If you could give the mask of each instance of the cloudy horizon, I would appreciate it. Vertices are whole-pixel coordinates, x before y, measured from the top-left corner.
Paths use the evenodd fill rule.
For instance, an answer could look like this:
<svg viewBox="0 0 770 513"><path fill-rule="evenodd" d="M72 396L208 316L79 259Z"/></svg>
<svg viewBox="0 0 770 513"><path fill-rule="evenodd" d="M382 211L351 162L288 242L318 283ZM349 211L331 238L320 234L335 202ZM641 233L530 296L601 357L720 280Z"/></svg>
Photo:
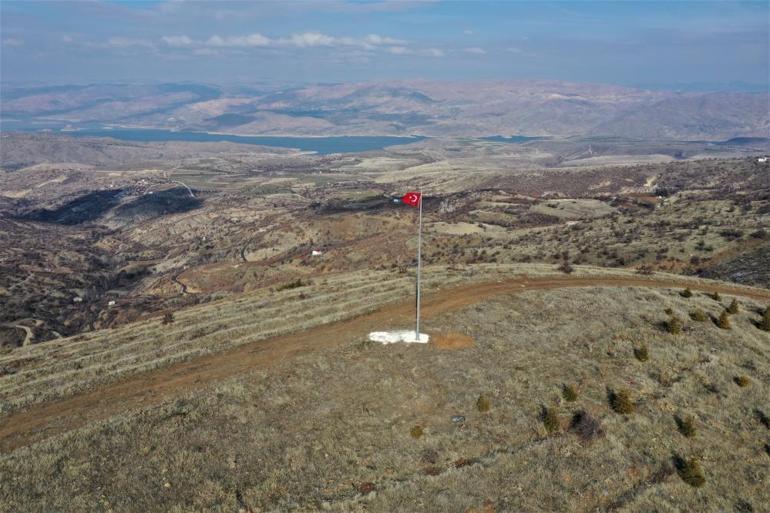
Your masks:
<svg viewBox="0 0 770 513"><path fill-rule="evenodd" d="M102 82L193 81L218 83L263 82L349 82L391 80L475 80L542 79L615 84L638 87L706 88L766 90L768 83L768 8L766 2L623 2L564 2L356 1L350 0L270 2L193 2L176 0L168 1L2 2L2 74L4 82L71 83Z"/></svg>

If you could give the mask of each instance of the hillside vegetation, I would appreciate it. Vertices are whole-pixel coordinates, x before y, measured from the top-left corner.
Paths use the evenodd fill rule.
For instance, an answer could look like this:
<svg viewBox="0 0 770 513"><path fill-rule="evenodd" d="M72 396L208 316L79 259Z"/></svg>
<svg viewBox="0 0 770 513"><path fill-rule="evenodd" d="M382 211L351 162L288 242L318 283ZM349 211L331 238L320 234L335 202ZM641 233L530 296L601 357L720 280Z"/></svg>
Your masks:
<svg viewBox="0 0 770 513"><path fill-rule="evenodd" d="M521 287L519 294L506 291L503 277L526 272L533 286L539 280L622 278L674 284L677 278L578 268L577 277L563 277L544 266L510 268L483 266L463 280L503 280L484 297L460 296L431 312L431 301L450 300L451 292L436 291L427 308L425 329L434 335L463 334L474 342L452 350L440 346L379 346L365 341L366 324L343 324L301 350L205 384L184 383L159 403L150 396L124 411L104 397L103 409L116 413L68 432L54 435L4 454L0 460L2 504L10 511L93 511L94 505L106 511L504 511L648 511L652 509L703 511L760 508L767 501L770 397L770 334L758 328L769 294L757 289L731 289L740 295L727 295L722 283L689 279L688 289L608 286L544 289ZM5 398L13 390L42 390L58 385L38 381L61 372L44 362L82 362L86 387L91 366L103 365L105 375L120 371L121 358L110 360L93 352L156 342L164 346L177 339L179 355L197 344L184 335L201 326L218 326L208 341L228 344L235 334L226 327L273 318L270 302L255 296L176 313L173 323L147 322L88 335L64 353L68 341L29 348L31 373L3 377ZM328 282L340 291L321 302L352 315L343 298L372 294L364 288L351 291L349 281ZM291 302L302 303L300 287L269 297L292 324ZM372 274L369 283L400 294L399 280ZM386 315L398 322L408 322L409 305ZM720 328L715 321L725 309L730 310L730 329ZM681 329L673 335L668 328L672 318L680 319ZM173 365L165 372L167 381L176 379ZM719 300L705 293L723 287ZM321 322L330 313L307 315ZM434 279L452 275L437 268Z"/></svg>

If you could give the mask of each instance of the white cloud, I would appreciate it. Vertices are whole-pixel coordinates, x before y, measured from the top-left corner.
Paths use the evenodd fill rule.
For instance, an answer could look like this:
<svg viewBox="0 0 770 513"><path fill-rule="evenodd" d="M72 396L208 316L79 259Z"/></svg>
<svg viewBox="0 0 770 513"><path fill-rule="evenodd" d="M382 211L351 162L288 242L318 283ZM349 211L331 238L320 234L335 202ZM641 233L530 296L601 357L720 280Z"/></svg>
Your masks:
<svg viewBox="0 0 770 513"><path fill-rule="evenodd" d="M505 50L511 53L513 53L520 54L525 52L520 48L516 47L515 47L510 47Z"/></svg>
<svg viewBox="0 0 770 513"><path fill-rule="evenodd" d="M464 48L463 50L465 53L479 55L483 55L487 53L483 48L475 47Z"/></svg>
<svg viewBox="0 0 770 513"><path fill-rule="evenodd" d="M159 39L165 44L171 47L182 48L190 48L194 53L202 48L227 49L232 52L236 49L261 48L296 48L300 49L319 48L341 48L361 52L382 51L397 55L419 55L431 57L444 57L444 51L434 48L416 50L409 48L406 41L377 34L369 34L363 37L336 36L314 31L291 34L287 36L272 38L260 33L256 33L240 36L224 36L215 34L204 40L195 40L186 35L173 35L163 36ZM146 44L138 40L132 40L125 38L110 38L110 45L124 47ZM198 51L197 55L209 55Z"/></svg>
<svg viewBox="0 0 770 513"><path fill-rule="evenodd" d="M206 43L208 46L223 47L262 47L269 46L273 43L271 39L259 33L255 33L247 36L232 36L222 37L218 35L211 36Z"/></svg>
<svg viewBox="0 0 770 513"><path fill-rule="evenodd" d="M375 46L388 45L404 45L405 41L392 38L375 34L369 34L364 38L364 42L371 45Z"/></svg>
<svg viewBox="0 0 770 513"><path fill-rule="evenodd" d="M113 47L118 48L141 47L153 47L152 43L142 39L136 39L117 36L115 37L110 37L107 42L107 45Z"/></svg>
<svg viewBox="0 0 770 513"><path fill-rule="evenodd" d="M362 38L344 37L339 37L317 32L305 32L292 34L286 37L272 39L259 33L243 36L225 36L213 35L204 44L208 46L221 47L283 47L306 48L331 47L355 47L370 50L391 45L402 45L406 42L401 40L376 34L370 34ZM187 38L184 43L186 47L195 43ZM169 44L173 44L164 37L164 41ZM171 36L175 37L187 37L185 36Z"/></svg>
<svg viewBox="0 0 770 513"><path fill-rule="evenodd" d="M420 50L418 53L419 55L431 57L442 57L446 54L442 50L434 48L427 48L429 49Z"/></svg>
<svg viewBox="0 0 770 513"><path fill-rule="evenodd" d="M185 35L177 35L173 36L162 36L161 40L168 45L174 47L181 47L192 46L194 42L191 38Z"/></svg>
<svg viewBox="0 0 770 513"><path fill-rule="evenodd" d="M392 47L386 48L388 52L395 55L409 55L413 53L414 52L410 49L406 47L402 46L394 46Z"/></svg>
<svg viewBox="0 0 770 513"><path fill-rule="evenodd" d="M15 38L6 38L2 40L2 44L5 46L12 47L18 47L23 45L23 41L20 40Z"/></svg>
<svg viewBox="0 0 770 513"><path fill-rule="evenodd" d="M293 34L287 39L280 40L281 43L289 46L293 46L301 48L314 47L322 47L335 46L345 44L345 40L349 38L338 38L317 32L305 32L307 33Z"/></svg>
<svg viewBox="0 0 770 513"><path fill-rule="evenodd" d="M70 36L65 34L61 36L61 41L64 43L71 43L75 40Z"/></svg>
<svg viewBox="0 0 770 513"><path fill-rule="evenodd" d="M474 34L473 30L467 29L466 29L462 32L466 35L472 35Z"/></svg>

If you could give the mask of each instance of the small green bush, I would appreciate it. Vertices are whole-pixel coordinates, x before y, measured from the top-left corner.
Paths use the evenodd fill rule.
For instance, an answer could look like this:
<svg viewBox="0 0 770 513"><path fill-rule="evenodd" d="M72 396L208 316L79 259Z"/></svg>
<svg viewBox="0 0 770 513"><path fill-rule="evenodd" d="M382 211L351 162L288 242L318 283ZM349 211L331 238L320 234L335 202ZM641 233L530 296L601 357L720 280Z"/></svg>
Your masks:
<svg viewBox="0 0 770 513"><path fill-rule="evenodd" d="M701 487L705 482L705 476L699 462L694 458L687 460L677 456L675 459L675 466L680 477L684 482L693 487Z"/></svg>
<svg viewBox="0 0 770 513"><path fill-rule="evenodd" d="M716 322L716 324L719 328L727 330L727 329L731 329L731 324L727 311L723 311L720 315Z"/></svg>
<svg viewBox="0 0 770 513"><path fill-rule="evenodd" d="M692 320L698 322L704 322L708 320L708 315L704 312L701 310L692 310L689 315Z"/></svg>
<svg viewBox="0 0 770 513"><path fill-rule="evenodd" d="M709 297L716 301L721 301L721 297L719 293L717 292L715 292L711 294L710 293Z"/></svg>
<svg viewBox="0 0 770 513"><path fill-rule="evenodd" d="M541 413L541 419L546 429L549 434L555 433L561 430L561 425L557 414L554 408L546 408L544 407Z"/></svg>
<svg viewBox="0 0 770 513"><path fill-rule="evenodd" d="M690 288L688 288L690 287L686 288L680 293L681 297L685 298L689 298L693 296L693 294Z"/></svg>
<svg viewBox="0 0 770 513"><path fill-rule="evenodd" d="M647 345L643 345L634 349L634 355L639 362L645 362L649 360L649 351Z"/></svg>
<svg viewBox="0 0 770 513"><path fill-rule="evenodd" d="M562 395L565 400L569 402L573 402L577 400L578 396L577 390L575 386L570 384L565 384L562 388Z"/></svg>
<svg viewBox="0 0 770 513"><path fill-rule="evenodd" d="M739 309L739 306L736 299L733 299L729 306L727 307L726 312L731 315L734 314L738 313Z"/></svg>
<svg viewBox="0 0 770 513"><path fill-rule="evenodd" d="M681 319L674 315L671 315L669 319L666 322L666 330L671 334L676 335L681 333L683 325Z"/></svg>
<svg viewBox="0 0 770 513"><path fill-rule="evenodd" d="M479 412L488 412L491 408L491 402L487 397L482 394L478 398L476 404L477 408Z"/></svg>
<svg viewBox="0 0 770 513"><path fill-rule="evenodd" d="M750 385L751 381L749 377L744 375L740 376L738 376L734 378L734 382L740 387L746 387Z"/></svg>
<svg viewBox="0 0 770 513"><path fill-rule="evenodd" d="M663 311L668 315L673 315L674 312L672 308L668 307Z"/></svg>
<svg viewBox="0 0 770 513"><path fill-rule="evenodd" d="M635 410L635 405L631 399L628 390L621 390L619 391L610 391L609 396L609 403L611 408L616 412L622 414L632 414Z"/></svg>
<svg viewBox="0 0 770 513"><path fill-rule="evenodd" d="M410 430L410 434L413 438L418 439L422 437L424 433L423 428L418 425L414 425Z"/></svg>
<svg viewBox="0 0 770 513"><path fill-rule="evenodd" d="M691 416L687 416L683 418L676 416L675 419L676 424L679 431L682 435L689 438L694 437L696 433L696 429L694 423L694 418Z"/></svg>

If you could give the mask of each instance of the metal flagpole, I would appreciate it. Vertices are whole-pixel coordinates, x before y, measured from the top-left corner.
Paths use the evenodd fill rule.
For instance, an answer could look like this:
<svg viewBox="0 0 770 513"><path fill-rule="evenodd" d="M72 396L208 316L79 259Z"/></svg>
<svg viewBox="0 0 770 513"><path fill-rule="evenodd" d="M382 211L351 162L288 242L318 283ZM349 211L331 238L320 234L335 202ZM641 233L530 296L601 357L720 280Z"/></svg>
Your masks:
<svg viewBox="0 0 770 513"><path fill-rule="evenodd" d="M419 200L418 242L417 249L417 265L416 288L416 322L415 341L420 342L420 289L421 267L421 243L422 221L422 192L420 187L419 192L420 193Z"/></svg>

